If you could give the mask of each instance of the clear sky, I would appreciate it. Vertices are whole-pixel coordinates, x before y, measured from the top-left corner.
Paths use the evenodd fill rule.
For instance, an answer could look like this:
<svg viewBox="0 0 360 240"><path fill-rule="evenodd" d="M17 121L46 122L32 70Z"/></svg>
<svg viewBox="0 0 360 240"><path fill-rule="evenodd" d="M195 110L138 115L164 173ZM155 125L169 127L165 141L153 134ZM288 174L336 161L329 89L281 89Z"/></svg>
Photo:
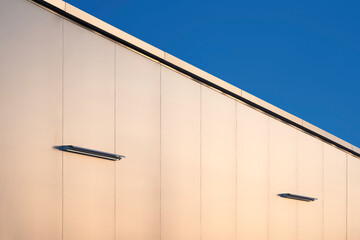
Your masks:
<svg viewBox="0 0 360 240"><path fill-rule="evenodd" d="M219 1L203 0L199 1L115 0L64 0L71 4L113 25L118 28L200 68L317 126L355 145L360 147L360 13L360 1L332 1L308 0L296 1L265 1L257 0L251 1L227 0Z"/></svg>

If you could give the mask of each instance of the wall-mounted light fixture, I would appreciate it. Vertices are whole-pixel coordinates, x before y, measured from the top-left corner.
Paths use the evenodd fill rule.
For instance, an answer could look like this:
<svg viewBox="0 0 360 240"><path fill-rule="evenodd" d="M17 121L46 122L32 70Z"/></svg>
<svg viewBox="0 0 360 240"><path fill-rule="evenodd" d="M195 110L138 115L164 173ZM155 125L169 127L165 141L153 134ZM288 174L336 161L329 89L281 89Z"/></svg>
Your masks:
<svg viewBox="0 0 360 240"><path fill-rule="evenodd" d="M311 202L317 200L317 198L315 198L304 196L298 195L287 193L280 193L282 194L278 194L278 196L285 198L297 200Z"/></svg>
<svg viewBox="0 0 360 240"><path fill-rule="evenodd" d="M71 145L66 145L57 147L56 148L63 151L65 151L80 154L90 156L101 158L109 160L118 161L125 157L125 156L109 153L99 151L85 148L75 146Z"/></svg>

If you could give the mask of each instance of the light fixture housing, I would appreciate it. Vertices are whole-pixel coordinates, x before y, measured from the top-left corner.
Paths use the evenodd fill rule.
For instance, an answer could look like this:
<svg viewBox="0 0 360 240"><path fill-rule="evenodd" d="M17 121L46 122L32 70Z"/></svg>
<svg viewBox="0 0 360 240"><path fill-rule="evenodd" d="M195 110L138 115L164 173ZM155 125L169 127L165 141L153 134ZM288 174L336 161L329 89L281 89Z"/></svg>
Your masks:
<svg viewBox="0 0 360 240"><path fill-rule="evenodd" d="M282 194L278 194L278 196L285 198L296 200L304 201L308 202L311 202L317 200L317 198L310 197L304 196L288 193L280 193Z"/></svg>
<svg viewBox="0 0 360 240"><path fill-rule="evenodd" d="M75 153L90 156L105 159L109 160L118 161L125 157L125 156L109 153L95 150L79 147L71 145L63 145L65 146L55 147L58 149L63 151Z"/></svg>

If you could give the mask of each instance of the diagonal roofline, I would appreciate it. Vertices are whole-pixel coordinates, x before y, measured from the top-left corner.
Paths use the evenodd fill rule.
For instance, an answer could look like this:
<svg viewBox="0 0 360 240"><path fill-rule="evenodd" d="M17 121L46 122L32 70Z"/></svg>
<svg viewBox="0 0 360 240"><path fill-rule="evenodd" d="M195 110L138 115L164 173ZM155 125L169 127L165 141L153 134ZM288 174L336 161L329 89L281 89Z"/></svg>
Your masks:
<svg viewBox="0 0 360 240"><path fill-rule="evenodd" d="M95 17L61 0L28 0L28 1L39 5L65 18L75 22L114 41L140 53L160 63L176 70L181 73L186 75L199 82L238 100L252 107L318 138L347 152L360 158L360 149L353 145L315 126L287 112L240 89L220 79L161 50L139 39L134 37L111 25L106 23Z"/></svg>

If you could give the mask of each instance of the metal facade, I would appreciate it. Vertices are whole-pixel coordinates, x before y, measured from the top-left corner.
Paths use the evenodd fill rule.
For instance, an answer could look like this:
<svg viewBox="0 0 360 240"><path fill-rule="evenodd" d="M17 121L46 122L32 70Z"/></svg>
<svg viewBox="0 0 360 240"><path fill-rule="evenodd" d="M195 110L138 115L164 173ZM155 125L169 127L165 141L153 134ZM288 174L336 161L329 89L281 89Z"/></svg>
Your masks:
<svg viewBox="0 0 360 240"><path fill-rule="evenodd" d="M61 239L68 240L88 239L165 240L287 240L291 239L316 240L356 240L360 238L360 159L343 150L203 84L181 73L25 0L1 0L0 5L0 105L1 109L0 128L1 135L0 146L0 239L35 240ZM127 156L119 161L112 161L60 151L54 147L62 145L73 145ZM313 202L304 202L278 197L279 193L289 193L318 198Z"/></svg>

